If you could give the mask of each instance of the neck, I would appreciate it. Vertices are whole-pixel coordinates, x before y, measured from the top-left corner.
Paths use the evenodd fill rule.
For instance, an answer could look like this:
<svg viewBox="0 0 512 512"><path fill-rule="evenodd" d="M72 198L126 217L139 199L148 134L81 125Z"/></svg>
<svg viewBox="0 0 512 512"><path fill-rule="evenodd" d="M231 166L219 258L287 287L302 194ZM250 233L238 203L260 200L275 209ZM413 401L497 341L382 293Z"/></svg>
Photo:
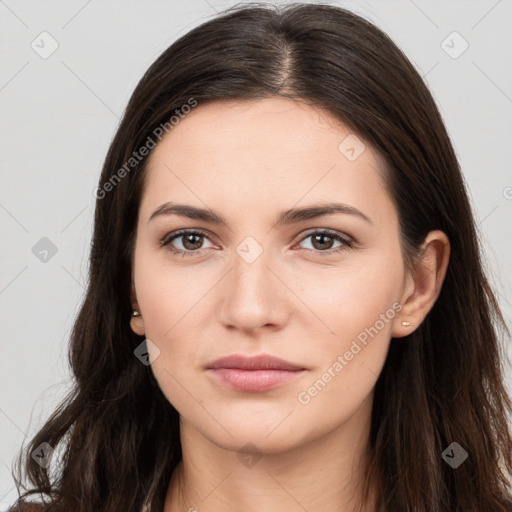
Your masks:
<svg viewBox="0 0 512 512"><path fill-rule="evenodd" d="M330 432L307 443L299 445L285 452L271 453L244 446L244 453L223 448L205 437L189 423L182 421L180 433L181 437L183 458L173 473L165 501L164 512L231 512L235 510L277 512L303 512L307 510L321 510L325 512L375 512L375 492L371 488L369 503L358 508L367 461L366 452L368 444L371 412L371 400L367 400L348 421Z"/></svg>

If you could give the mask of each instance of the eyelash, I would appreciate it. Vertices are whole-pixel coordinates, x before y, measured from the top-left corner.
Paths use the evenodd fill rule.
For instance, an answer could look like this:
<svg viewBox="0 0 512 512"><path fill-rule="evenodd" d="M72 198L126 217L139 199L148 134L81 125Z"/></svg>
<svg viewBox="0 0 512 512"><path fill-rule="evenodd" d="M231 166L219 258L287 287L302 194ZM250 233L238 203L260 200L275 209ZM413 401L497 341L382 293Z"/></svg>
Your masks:
<svg viewBox="0 0 512 512"><path fill-rule="evenodd" d="M300 243L314 235L325 235L342 243L342 245L336 248L325 251L310 249L306 250L312 251L322 256L327 256L353 248L353 240L334 231L324 229L322 230L318 230L307 233L299 242ZM186 235L196 235L208 238L208 234L203 231L195 229L183 229L165 236L161 241L160 245L163 247L168 246L171 253L180 254L184 257L193 256L199 253L200 249L195 251L185 251L175 248L170 245L172 241Z"/></svg>

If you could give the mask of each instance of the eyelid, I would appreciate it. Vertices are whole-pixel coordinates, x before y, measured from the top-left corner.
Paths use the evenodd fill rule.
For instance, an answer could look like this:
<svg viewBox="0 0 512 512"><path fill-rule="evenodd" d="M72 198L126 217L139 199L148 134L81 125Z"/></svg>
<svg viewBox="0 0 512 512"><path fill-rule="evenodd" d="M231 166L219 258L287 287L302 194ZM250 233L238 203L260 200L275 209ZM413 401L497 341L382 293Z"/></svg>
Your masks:
<svg viewBox="0 0 512 512"><path fill-rule="evenodd" d="M324 234L327 236L337 237L348 243L355 243L355 240L350 236L342 232L327 228L314 228L305 233L299 240L300 242L312 235L317 234Z"/></svg>

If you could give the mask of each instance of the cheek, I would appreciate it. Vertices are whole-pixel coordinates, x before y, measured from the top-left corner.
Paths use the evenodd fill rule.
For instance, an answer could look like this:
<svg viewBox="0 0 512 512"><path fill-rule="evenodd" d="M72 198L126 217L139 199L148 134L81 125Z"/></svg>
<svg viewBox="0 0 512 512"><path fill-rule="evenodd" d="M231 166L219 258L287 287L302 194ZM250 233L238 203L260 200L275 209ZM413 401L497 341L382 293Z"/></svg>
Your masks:
<svg viewBox="0 0 512 512"><path fill-rule="evenodd" d="M347 421L361 406L366 400L370 400L377 380L383 368L388 352L393 323L402 306L398 301L402 276L401 266L382 262L371 264L355 267L324 282L324 293L317 293L314 298L315 312L332 331L309 340L312 346L312 360L317 364L314 371L302 382L294 397L297 412L307 418L322 418L322 425L317 427L327 430ZM303 285L306 290L309 283L303 281Z"/></svg>
<svg viewBox="0 0 512 512"><path fill-rule="evenodd" d="M349 260L345 263L313 272L304 268L298 270L293 280L297 295L308 308L307 310L298 302L301 309L311 318L310 327L316 319L317 332L326 334L324 338L326 348L338 342L342 346L376 324L379 330L388 336L391 331L391 321L397 313L397 306L393 307L400 297L404 276L404 268L401 259L397 258L399 251L380 249ZM384 315L384 326L382 322L382 315Z"/></svg>
<svg viewBox="0 0 512 512"><path fill-rule="evenodd" d="M389 346L393 323L402 306L399 302L404 270L398 251L385 251L381 249L358 259L357 263L334 269L329 273L299 273L298 280L302 300L311 307L312 312L303 328L304 332L316 334L308 340L314 350L312 360L317 364L315 373L302 390L302 396L298 396L298 401L303 404L311 402L326 404L333 400L343 406L343 411L353 410L372 390L385 362Z"/></svg>
<svg viewBox="0 0 512 512"><path fill-rule="evenodd" d="M174 338L178 332L191 323L198 324L199 317L198 312L201 308L202 303L207 297L208 290L212 289L218 279L212 271L196 269L180 263L182 258L172 260L167 258L160 248L158 254L142 247L137 255L135 270L135 284L139 305L143 311L147 337L156 341L170 340Z"/></svg>
<svg viewBox="0 0 512 512"><path fill-rule="evenodd" d="M194 383L189 380L197 371L202 355L197 346L201 340L206 343L208 334L211 330L202 321L211 321L213 315L203 314L209 302L208 290L212 291L218 279L213 272L198 272L184 266L166 261L162 255L157 256L148 249L140 248L136 254L135 271L135 285L137 292L137 298L144 316L145 336L158 348L150 353L152 371L162 391L170 403L181 412L185 412L192 406L190 393L194 388Z"/></svg>

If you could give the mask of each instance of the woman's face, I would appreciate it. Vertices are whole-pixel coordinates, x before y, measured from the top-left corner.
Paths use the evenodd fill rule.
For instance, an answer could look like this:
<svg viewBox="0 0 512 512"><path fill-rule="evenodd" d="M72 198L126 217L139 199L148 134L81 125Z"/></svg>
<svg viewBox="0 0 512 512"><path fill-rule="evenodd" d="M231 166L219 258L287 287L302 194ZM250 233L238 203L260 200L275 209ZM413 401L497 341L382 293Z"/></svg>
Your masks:
<svg viewBox="0 0 512 512"><path fill-rule="evenodd" d="M344 125L322 111L288 99L274 98L256 101L201 103L178 123L156 147L148 163L146 185L140 206L133 269L136 303L141 312L155 376L165 396L180 413L182 421L219 446L237 450L249 440L263 452L285 451L333 432L371 408L374 386L383 366L391 337L401 320L399 312L409 281L401 254L397 213L383 182L383 161ZM206 369L216 359L234 354L249 356L268 354L290 362L304 370L280 374L291 377L266 388L264 374L259 386L243 386L241 373ZM163 205L184 205L209 212L226 223L174 214L162 209ZM346 205L327 215L315 216L306 210L332 204ZM175 232L186 229L206 234L182 234L164 246ZM239 383L238 389L219 377L226 374Z"/></svg>

